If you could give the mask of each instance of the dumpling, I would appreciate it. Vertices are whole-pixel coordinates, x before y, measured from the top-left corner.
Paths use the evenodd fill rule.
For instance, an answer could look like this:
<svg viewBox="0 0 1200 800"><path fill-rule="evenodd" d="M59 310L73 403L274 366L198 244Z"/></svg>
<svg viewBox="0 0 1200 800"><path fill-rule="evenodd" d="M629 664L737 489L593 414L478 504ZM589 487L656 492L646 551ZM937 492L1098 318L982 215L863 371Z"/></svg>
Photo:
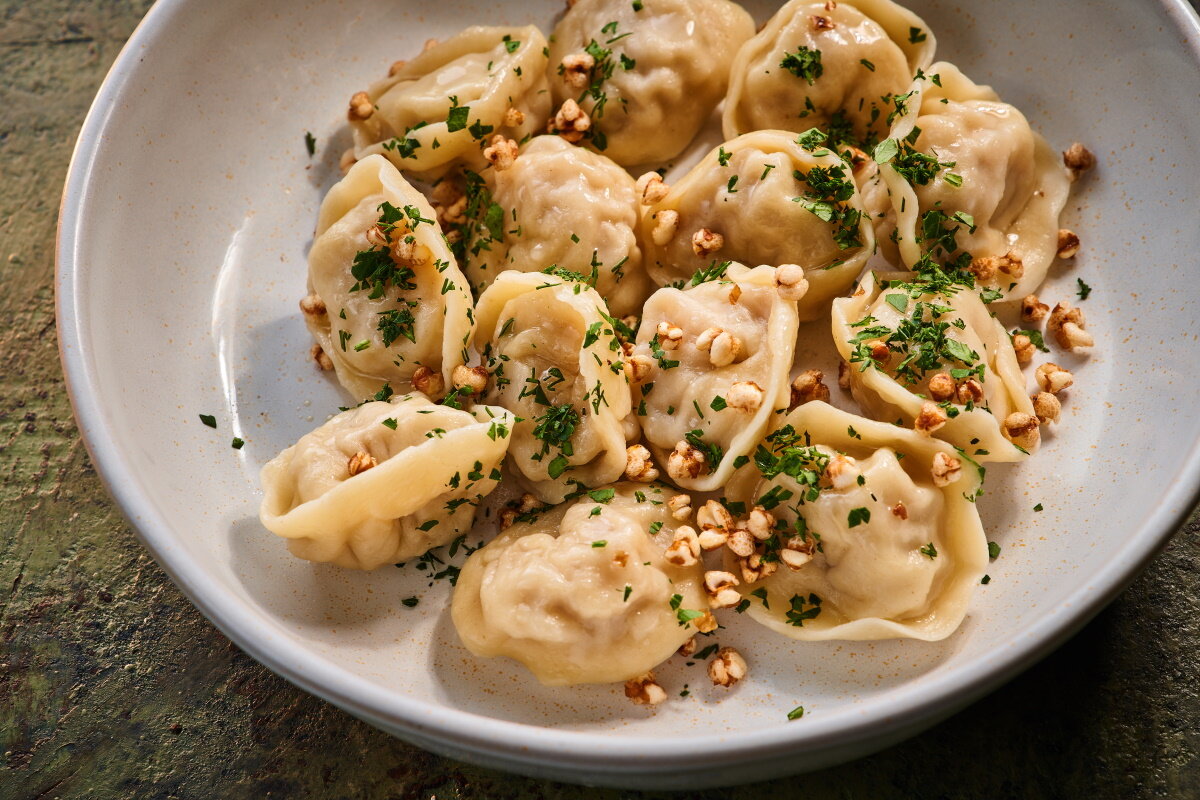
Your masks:
<svg viewBox="0 0 1200 800"><path fill-rule="evenodd" d="M897 122L888 139L876 151L897 217L897 242L905 266L915 267L926 253L936 262L950 260L972 272L980 284L994 289L1008 298L1020 298L1035 290L1044 280L1058 249L1059 217L1069 192L1070 175L1059 157L1014 106L1001 102L991 87L975 85L953 65L940 61L914 83L906 115Z"/></svg>
<svg viewBox="0 0 1200 800"><path fill-rule="evenodd" d="M630 389L624 368L622 347L615 334L617 321L608 316L603 300L592 288L553 275L510 271L501 274L479 300L476 342L490 375L485 401L506 407L520 418L513 432L509 463L542 501L555 504L579 489L606 485L620 479L626 467L626 441L623 422L631 413Z"/></svg>
<svg viewBox="0 0 1200 800"><path fill-rule="evenodd" d="M521 662L545 685L617 682L641 676L668 658L700 629L716 628L703 587L703 566L697 561L686 567L670 564L663 556L679 523L670 516L665 502L671 494L658 486L622 484L593 492L573 503L549 510L533 521L516 523L468 558L459 575L451 606L452 619L463 644L478 657L508 656Z"/></svg>
<svg viewBox="0 0 1200 800"><path fill-rule="evenodd" d="M465 269L477 293L487 287L499 272L510 269L537 273L553 266L582 275L592 283L615 316L638 314L652 287L642 268L642 253L636 234L638 223L634 181L625 170L606 157L575 146L556 136L538 136L523 147L510 168L484 170L481 178L467 178L476 193L487 191L487 201L468 199L467 205L483 220L471 220L460 226Z"/></svg>
<svg viewBox="0 0 1200 800"><path fill-rule="evenodd" d="M802 131L815 127L832 133L836 145L845 142L867 146L886 136L894 106L892 98L907 92L914 75L931 63L935 47L934 35L918 16L888 0L855 0L827 3L793 0L782 7L753 39L743 45L732 65L729 91L723 115L723 129L726 139L763 128Z"/></svg>
<svg viewBox="0 0 1200 800"><path fill-rule="evenodd" d="M758 131L741 136L714 149L657 201L643 210L642 230L648 274L660 285L679 284L718 260L767 265L795 264L803 269L809 288L799 302L800 320L813 320L825 312L828 301L848 289L874 250L874 232L848 163L822 143L782 131Z"/></svg>
<svg viewBox="0 0 1200 800"><path fill-rule="evenodd" d="M675 157L690 143L725 94L731 61L738 48L754 34L754 22L748 13L730 0L580 0L567 11L551 36L549 75L556 113L553 130L575 142L584 142L624 166L658 163Z"/></svg>
<svg viewBox="0 0 1200 800"><path fill-rule="evenodd" d="M496 487L515 419L504 409L479 405L469 412L434 404L419 393L395 397L389 402L369 402L339 414L264 465L261 476L264 493L259 515L265 528L288 540L289 551L301 558L364 571L417 556L470 530L478 503Z"/></svg>
<svg viewBox="0 0 1200 800"><path fill-rule="evenodd" d="M707 281L685 289L665 288L650 296L629 363L636 387L637 412L649 447L674 484L690 490L715 491L722 487L741 459L746 457L765 433L775 412L788 406L790 392L788 382L797 336L796 304L775 286L775 269L765 266L750 269L730 263Z"/></svg>
<svg viewBox="0 0 1200 800"><path fill-rule="evenodd" d="M871 418L887 422L897 421L955 444L976 461L1018 461L1037 448L1040 440L1038 423L1010 337L987 309L976 290L941 279L905 273L868 274L852 296L834 301L832 319L835 346L847 364L852 395Z"/></svg>
<svg viewBox="0 0 1200 800"><path fill-rule="evenodd" d="M761 529L746 557L735 555L733 543L726 550L727 566L734 572L750 616L778 633L801 640L910 638L940 641L960 625L975 586L979 584L988 560L988 548L974 500L981 486L982 470L945 443L884 423L869 421L815 400L797 408L758 446L753 463L742 470L730 487L730 496L750 508L748 527Z"/></svg>
<svg viewBox="0 0 1200 800"><path fill-rule="evenodd" d="M354 156L359 159L371 154L383 154L400 169L434 176L456 162L481 167L485 162L481 151L496 134L519 140L543 128L551 110L546 67L546 39L536 27L471 27L427 49L411 61L395 63L387 76L353 98L349 115L354 137Z"/></svg>
<svg viewBox="0 0 1200 800"><path fill-rule="evenodd" d="M417 377L417 388L436 398L449 383L453 368L465 362L473 328L472 300L466 278L458 268L427 200L382 156L370 156L354 165L345 177L330 190L322 203L315 238L309 257L309 294L301 303L306 323L322 351L316 354L322 366L332 366L341 385L358 400L373 396L386 383L391 387L384 391L407 391Z"/></svg>

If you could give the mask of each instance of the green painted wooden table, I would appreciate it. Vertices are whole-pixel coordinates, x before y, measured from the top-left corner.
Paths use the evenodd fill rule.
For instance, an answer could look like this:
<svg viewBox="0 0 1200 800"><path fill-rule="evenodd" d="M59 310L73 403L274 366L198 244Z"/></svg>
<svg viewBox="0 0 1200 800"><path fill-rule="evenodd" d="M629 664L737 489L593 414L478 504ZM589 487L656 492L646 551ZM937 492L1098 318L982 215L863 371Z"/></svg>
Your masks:
<svg viewBox="0 0 1200 800"><path fill-rule="evenodd" d="M442 759L402 743L293 688L244 655L200 616L143 550L100 484L78 436L65 392L56 346L52 281L56 211L70 152L84 114L109 65L146 8L149 0L98 0L89 4L55 0L0 0L0 586L0 798L495 798L626 797L635 793L583 789L502 774ZM1200 520L1194 519L1139 579L1072 642L998 692L916 739L865 760L805 776L736 789L697 793L702 798L958 798L995 797L1198 798L1200 785Z"/></svg>

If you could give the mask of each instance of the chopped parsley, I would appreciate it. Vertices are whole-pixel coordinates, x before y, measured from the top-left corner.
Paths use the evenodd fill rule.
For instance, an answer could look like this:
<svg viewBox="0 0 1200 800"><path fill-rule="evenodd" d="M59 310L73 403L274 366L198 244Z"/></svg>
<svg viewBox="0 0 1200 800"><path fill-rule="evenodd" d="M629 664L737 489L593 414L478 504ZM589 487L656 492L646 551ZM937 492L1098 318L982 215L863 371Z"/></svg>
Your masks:
<svg viewBox="0 0 1200 800"><path fill-rule="evenodd" d="M573 405L565 404L560 406L551 406L541 415L535 419L533 436L542 442L541 452L534 456L535 460L541 460L554 447L560 452L552 459L547 468L551 479L558 479L569 465L569 457L574 455L573 445L570 439L574 434L580 421L579 413Z"/></svg>
<svg viewBox="0 0 1200 800"><path fill-rule="evenodd" d="M788 624L797 627L802 627L804 622L814 619L820 615L822 599L814 593L809 593L807 599L800 595L793 595L790 599L790 607L786 612L786 620Z"/></svg>
<svg viewBox="0 0 1200 800"><path fill-rule="evenodd" d="M389 418L382 420L381 424L386 427L394 431L397 429L398 424L396 418Z"/></svg>
<svg viewBox="0 0 1200 800"><path fill-rule="evenodd" d="M393 342L400 338L404 338L415 344L415 319L409 306L398 309L393 309L379 313L379 320L376 328L380 332L384 347L390 347Z"/></svg>
<svg viewBox="0 0 1200 800"><path fill-rule="evenodd" d="M847 522L849 528L854 528L861 524L868 523L871 518L871 513L869 509L865 507L858 507L850 510Z"/></svg>
<svg viewBox="0 0 1200 800"><path fill-rule="evenodd" d="M316 140L311 132L306 131L304 136L306 149L309 157L311 158L315 155L316 147Z"/></svg>
<svg viewBox="0 0 1200 800"><path fill-rule="evenodd" d="M803 706L798 706L787 713L787 718L789 721L798 719L804 716L805 710Z"/></svg>
<svg viewBox="0 0 1200 800"><path fill-rule="evenodd" d="M238 450L242 449L245 443L244 440L239 437L233 437L231 441L231 448Z"/></svg>
<svg viewBox="0 0 1200 800"><path fill-rule="evenodd" d="M461 106L457 105L457 97L451 97L452 106L449 110L446 122L448 132L454 133L465 129L468 125L470 108L469 106Z"/></svg>
<svg viewBox="0 0 1200 800"><path fill-rule="evenodd" d="M847 177L846 167L842 166L813 167L805 173L796 170L792 176L797 180L808 184L808 191L792 199L818 218L833 225L833 237L839 248L843 250L862 246L862 241L859 237L861 211L848 205L856 190L854 182Z"/></svg>
<svg viewBox="0 0 1200 800"><path fill-rule="evenodd" d="M598 489L588 491L589 498L596 502L606 504L610 502L615 496L615 489L611 487L608 488Z"/></svg>
<svg viewBox="0 0 1200 800"><path fill-rule="evenodd" d="M1093 289L1081 279L1077 277L1077 293L1080 300L1087 300Z"/></svg>
<svg viewBox="0 0 1200 800"><path fill-rule="evenodd" d="M989 559L994 560L999 557L1001 550L1001 546L995 542L990 541L987 543Z"/></svg>
<svg viewBox="0 0 1200 800"><path fill-rule="evenodd" d="M1027 330L1017 329L1012 332L1012 336L1019 335L1025 335L1035 347L1042 352L1050 352L1044 341L1044 337L1041 331L1035 330Z"/></svg>
<svg viewBox="0 0 1200 800"><path fill-rule="evenodd" d="M716 281L724 278L729 267L733 262L728 260L724 261L718 261L714 260L707 268L702 268L696 271L691 278L689 284L691 286L697 286L707 282Z"/></svg>
<svg viewBox="0 0 1200 800"><path fill-rule="evenodd" d="M215 429L217 428L217 423L214 415L200 414L199 417L201 422L206 426Z"/></svg>
<svg viewBox="0 0 1200 800"><path fill-rule="evenodd" d="M681 627L686 627L691 621L700 617L704 616L705 612L697 610L687 609L681 607L683 597L679 594L673 594L670 599L669 604L671 609L675 612L678 622Z"/></svg>
<svg viewBox="0 0 1200 800"><path fill-rule="evenodd" d="M779 65L797 77L803 79L810 85L814 84L817 79L821 77L824 68L821 62L821 51L801 45L796 52L786 53Z"/></svg>
<svg viewBox="0 0 1200 800"><path fill-rule="evenodd" d="M713 473L724 456L724 451L719 445L703 441L703 430L695 429L685 433L685 441L704 455L707 465L707 474Z"/></svg>
<svg viewBox="0 0 1200 800"><path fill-rule="evenodd" d="M397 232L407 236L407 220L413 221L413 228L423 222L434 224L421 216L418 208L407 205L403 211L385 200L378 208L380 212L376 228L385 238L386 244L373 245L368 250L356 252L351 268L351 273L356 282L351 288L352 293L370 288L369 299L380 299L388 286L401 291L413 290L417 285L411 281L416 276L410 267L395 264L388 246Z"/></svg>
<svg viewBox="0 0 1200 800"><path fill-rule="evenodd" d="M891 163L896 172L912 185L927 185L942 171L956 166L956 162L941 162L936 157L922 153L914 149L913 144L917 137L912 134L901 140L891 138L885 139L876 146L873 155L875 161L880 164ZM914 128L913 133L919 135L919 129ZM958 178L958 185L961 185L961 178Z"/></svg>
<svg viewBox="0 0 1200 800"><path fill-rule="evenodd" d="M938 552L933 542L930 542L920 548L919 552L932 560L937 558Z"/></svg>

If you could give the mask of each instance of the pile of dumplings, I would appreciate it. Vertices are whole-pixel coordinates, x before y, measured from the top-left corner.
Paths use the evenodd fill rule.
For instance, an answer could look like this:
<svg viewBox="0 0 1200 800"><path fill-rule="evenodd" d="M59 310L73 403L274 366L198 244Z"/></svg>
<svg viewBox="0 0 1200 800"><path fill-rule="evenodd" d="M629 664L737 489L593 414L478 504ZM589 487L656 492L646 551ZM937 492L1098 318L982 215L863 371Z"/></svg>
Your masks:
<svg viewBox="0 0 1200 800"><path fill-rule="evenodd" d="M989 547L976 506L987 463L1025 461L1038 447L1043 426L1057 420L1070 371L1041 363L1031 398L1022 369L1048 341L1067 351L1093 345L1081 310L1063 302L1051 310L1034 295L1055 259L1074 256L1079 239L1058 224L1071 184L1093 159L1079 144L1060 157L1015 108L947 62L934 62L935 36L920 18L889 0L789 1L757 32L749 14L730 0L579 0L568 7L549 40L535 27L471 27L401 63L349 103L354 146L343 159L345 174L321 203L302 307L317 364L334 375L354 403L273 459L263 470L262 522L300 558L363 571L405 562L467 534L486 540L463 563L452 595L452 619L462 643L476 656L516 658L544 685L620 682L634 702L653 706L667 697L653 669L742 614L792 640L944 639L958 627L989 562ZM826 319L841 363L837 381L863 415L834 408L822 373L795 362L801 323ZM718 113L724 141L670 185L662 175ZM721 647L706 664L713 683L727 688L746 677L752 657ZM1019 305L1027 329L1009 332L992 311Z"/></svg>

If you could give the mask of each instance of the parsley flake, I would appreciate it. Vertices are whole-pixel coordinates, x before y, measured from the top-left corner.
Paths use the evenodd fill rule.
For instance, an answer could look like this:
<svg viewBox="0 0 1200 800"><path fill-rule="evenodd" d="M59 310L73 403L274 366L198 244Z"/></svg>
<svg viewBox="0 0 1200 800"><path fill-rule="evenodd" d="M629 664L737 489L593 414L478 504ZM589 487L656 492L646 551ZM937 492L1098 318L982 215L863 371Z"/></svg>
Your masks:
<svg viewBox="0 0 1200 800"><path fill-rule="evenodd" d="M786 53L779 66L812 85L823 73L823 66L821 62L821 52L801 45L795 53Z"/></svg>
<svg viewBox="0 0 1200 800"><path fill-rule="evenodd" d="M865 507L858 507L850 510L848 516L848 527L853 528L861 524L870 522L871 515L870 510Z"/></svg>

